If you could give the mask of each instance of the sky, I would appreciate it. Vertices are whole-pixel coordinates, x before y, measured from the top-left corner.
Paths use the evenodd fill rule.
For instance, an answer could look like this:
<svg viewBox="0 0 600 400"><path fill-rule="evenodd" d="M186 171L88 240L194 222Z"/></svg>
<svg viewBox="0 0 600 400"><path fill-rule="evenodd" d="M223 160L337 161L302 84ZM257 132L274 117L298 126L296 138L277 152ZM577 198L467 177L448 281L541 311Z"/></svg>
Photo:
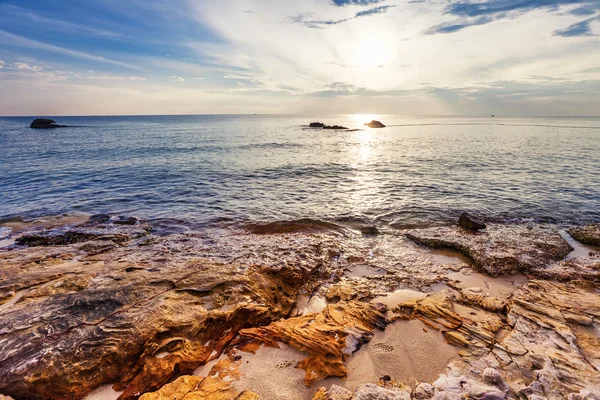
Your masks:
<svg viewBox="0 0 600 400"><path fill-rule="evenodd" d="M510 116L600 116L600 0L189 0L0 0L0 115L52 116L67 115L95 115L264 113L319 114L355 113L370 114L480 116L492 114Z"/></svg>

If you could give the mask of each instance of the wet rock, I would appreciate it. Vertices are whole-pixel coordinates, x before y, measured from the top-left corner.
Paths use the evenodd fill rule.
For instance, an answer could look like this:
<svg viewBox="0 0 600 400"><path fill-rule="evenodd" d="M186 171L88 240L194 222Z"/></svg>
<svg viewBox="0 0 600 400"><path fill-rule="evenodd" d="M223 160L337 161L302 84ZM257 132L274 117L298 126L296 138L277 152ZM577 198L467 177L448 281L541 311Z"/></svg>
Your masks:
<svg viewBox="0 0 600 400"><path fill-rule="evenodd" d="M116 243L122 243L148 235L151 229L150 224L144 221L134 217L112 216L103 214L92 216L88 221L71 228L57 228L27 233L16 239L17 244L31 247L42 246L61 246L78 243L92 241L110 241Z"/></svg>
<svg viewBox="0 0 600 400"><path fill-rule="evenodd" d="M379 235L380 231L379 230L376 226L363 226L359 228L361 232L364 236L375 236Z"/></svg>
<svg viewBox="0 0 600 400"><path fill-rule="evenodd" d="M481 230L486 229L486 224L479 220L475 217L470 214L465 212L459 218L458 223L461 228L472 231L477 231Z"/></svg>
<svg viewBox="0 0 600 400"><path fill-rule="evenodd" d="M355 391L353 398L355 400L411 400L411 393L410 389L390 388L384 388L375 384L365 384L358 387Z"/></svg>
<svg viewBox="0 0 600 400"><path fill-rule="evenodd" d="M254 235L204 236L196 234L149 238L146 244L110 247L98 254L87 253L98 246L70 245L12 249L0 252L0 391L19 399L48 400L82 397L103 384L115 384L115 390L122 391L121 400L136 399L140 394L156 390L181 375L190 374L201 365L219 356L241 329L269 324L286 316L291 312L299 289L315 269L330 262L335 244L326 238L309 235L267 237ZM203 387L209 390L207 381Z"/></svg>
<svg viewBox="0 0 600 400"><path fill-rule="evenodd" d="M596 246L600 246L600 224L591 224L586 226L573 228L568 231L571 236L582 243Z"/></svg>
<svg viewBox="0 0 600 400"><path fill-rule="evenodd" d="M328 126L330 125L325 125L324 124L323 129L334 130L346 130L350 128L348 128L343 126L337 125Z"/></svg>
<svg viewBox="0 0 600 400"><path fill-rule="evenodd" d="M309 127L314 128L322 128L326 125L320 122L313 122L311 123L310 123Z"/></svg>
<svg viewBox="0 0 600 400"><path fill-rule="evenodd" d="M474 234L457 227L440 227L412 230L407 233L407 237L420 244L433 248L450 248L459 251L472 259L479 268L493 276L512 274L520 272L532 273L547 268L550 263L561 260L568 255L572 248L560 235L557 231L548 228L513 225L490 224L485 232Z"/></svg>
<svg viewBox="0 0 600 400"><path fill-rule="evenodd" d="M39 129L49 129L54 128L67 127L66 125L62 125L56 124L55 120L47 119L36 119L31 123L30 128Z"/></svg>
<svg viewBox="0 0 600 400"><path fill-rule="evenodd" d="M273 347L278 347L277 341L285 343L297 350L310 354L307 358L298 363L297 367L306 370L304 382L307 386L330 376L345 377L347 373L344 363L345 359L373 337L375 329L383 330L387 324L387 320L385 316L386 308L383 304L372 304L352 301L354 302L340 302L334 305L328 305L320 314L313 314L277 321L267 326L242 330L236 343L242 350L255 351L257 345L263 343Z"/></svg>
<svg viewBox="0 0 600 400"><path fill-rule="evenodd" d="M265 223L260 223L248 225L246 228L249 232L256 234L271 234L294 233L307 233L330 232L335 232L344 233L345 229L338 225L330 222L308 218L295 220L277 221Z"/></svg>
<svg viewBox="0 0 600 400"><path fill-rule="evenodd" d="M379 121L375 120L370 121L372 122L366 123L364 125L369 127L370 128L382 128L386 127L384 124Z"/></svg>

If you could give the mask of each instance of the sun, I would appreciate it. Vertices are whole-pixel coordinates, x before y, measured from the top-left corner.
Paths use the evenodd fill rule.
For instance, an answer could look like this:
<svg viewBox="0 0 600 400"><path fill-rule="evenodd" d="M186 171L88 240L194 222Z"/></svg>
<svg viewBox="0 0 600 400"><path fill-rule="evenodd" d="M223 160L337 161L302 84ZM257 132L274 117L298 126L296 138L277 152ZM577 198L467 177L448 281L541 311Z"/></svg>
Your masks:
<svg viewBox="0 0 600 400"><path fill-rule="evenodd" d="M370 68L382 66L391 59L392 53L391 45L386 41L378 37L371 37L367 38L361 38L355 43L353 51L353 65L361 67L370 67Z"/></svg>

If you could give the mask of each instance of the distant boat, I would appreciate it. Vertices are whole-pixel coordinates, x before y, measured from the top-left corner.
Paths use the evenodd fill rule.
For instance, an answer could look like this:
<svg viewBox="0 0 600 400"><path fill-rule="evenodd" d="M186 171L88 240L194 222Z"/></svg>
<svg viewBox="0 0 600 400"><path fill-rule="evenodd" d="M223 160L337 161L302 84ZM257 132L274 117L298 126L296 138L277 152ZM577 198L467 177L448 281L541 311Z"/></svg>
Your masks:
<svg viewBox="0 0 600 400"><path fill-rule="evenodd" d="M492 113L491 117L495 117L494 113L493 115Z"/></svg>

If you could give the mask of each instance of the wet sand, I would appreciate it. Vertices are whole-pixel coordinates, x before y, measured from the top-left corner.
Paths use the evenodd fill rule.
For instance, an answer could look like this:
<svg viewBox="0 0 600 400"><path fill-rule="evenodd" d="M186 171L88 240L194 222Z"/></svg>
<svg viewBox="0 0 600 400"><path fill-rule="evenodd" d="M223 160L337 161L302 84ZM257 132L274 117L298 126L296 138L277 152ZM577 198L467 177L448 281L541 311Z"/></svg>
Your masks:
<svg viewBox="0 0 600 400"><path fill-rule="evenodd" d="M319 386L331 387L332 383L353 390L358 386L365 383L376 382L383 376L388 375L393 379L413 386L417 382L434 382L450 362L459 358L458 349L448 344L440 332L428 328L421 322L417 320L412 321L399 321L389 326L385 331L376 333L372 340L355 353L346 363L348 374L347 379L329 378L319 383Z"/></svg>

